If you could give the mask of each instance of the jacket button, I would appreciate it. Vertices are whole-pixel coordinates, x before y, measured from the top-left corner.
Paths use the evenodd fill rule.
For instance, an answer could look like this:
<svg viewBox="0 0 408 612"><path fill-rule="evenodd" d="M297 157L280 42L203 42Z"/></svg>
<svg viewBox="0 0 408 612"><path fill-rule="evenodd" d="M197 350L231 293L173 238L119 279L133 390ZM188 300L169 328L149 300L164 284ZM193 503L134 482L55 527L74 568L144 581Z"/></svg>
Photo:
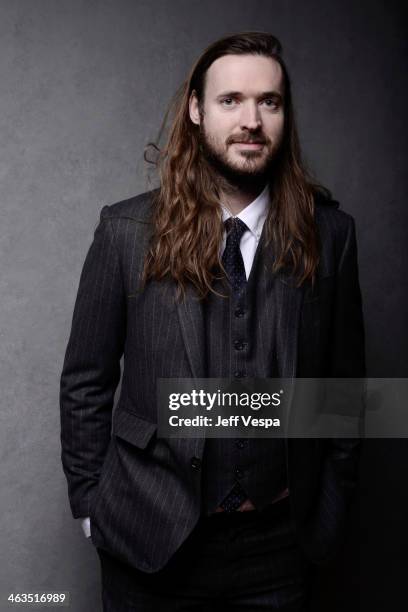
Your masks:
<svg viewBox="0 0 408 612"><path fill-rule="evenodd" d="M241 479L243 477L243 473L241 469L240 468L236 468L235 470L235 474L236 478Z"/></svg>
<svg viewBox="0 0 408 612"><path fill-rule="evenodd" d="M236 446L240 449L243 449L245 445L245 442L243 440L239 440L236 442Z"/></svg>
<svg viewBox="0 0 408 612"><path fill-rule="evenodd" d="M245 342L241 340L238 340L234 341L234 346L236 350L243 350L245 347Z"/></svg>
<svg viewBox="0 0 408 612"><path fill-rule="evenodd" d="M235 317L240 318L244 316L245 315L245 311L244 309L239 307L234 312Z"/></svg>
<svg viewBox="0 0 408 612"><path fill-rule="evenodd" d="M197 469L197 470L201 468L201 461L199 458L195 457L194 456L191 460L190 464L193 469Z"/></svg>

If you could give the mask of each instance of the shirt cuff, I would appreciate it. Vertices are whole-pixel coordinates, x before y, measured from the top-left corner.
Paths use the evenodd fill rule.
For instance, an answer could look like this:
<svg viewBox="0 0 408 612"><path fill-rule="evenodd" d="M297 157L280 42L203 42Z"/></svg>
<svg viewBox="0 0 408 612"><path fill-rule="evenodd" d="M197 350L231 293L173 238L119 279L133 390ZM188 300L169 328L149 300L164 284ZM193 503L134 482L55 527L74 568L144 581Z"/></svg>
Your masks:
<svg viewBox="0 0 408 612"><path fill-rule="evenodd" d="M90 521L90 517L86 517L84 518L80 518L81 524L82 529L86 537L89 538L91 537Z"/></svg>

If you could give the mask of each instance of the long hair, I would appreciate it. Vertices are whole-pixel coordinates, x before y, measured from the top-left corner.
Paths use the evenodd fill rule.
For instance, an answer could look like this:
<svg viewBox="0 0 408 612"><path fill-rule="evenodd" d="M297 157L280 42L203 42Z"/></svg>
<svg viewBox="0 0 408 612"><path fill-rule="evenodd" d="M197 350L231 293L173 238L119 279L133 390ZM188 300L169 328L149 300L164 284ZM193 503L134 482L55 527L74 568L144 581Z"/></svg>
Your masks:
<svg viewBox="0 0 408 612"><path fill-rule="evenodd" d="M318 239L314 219L314 200L317 193L330 197L329 191L312 181L302 162L298 135L294 116L289 75L281 56L282 48L280 42L270 34L259 32L245 32L223 38L210 45L197 60L175 97L165 117L159 136L167 126L168 133L165 145L161 148L151 142L147 147L154 147L157 156L154 161L145 153L145 160L155 163L159 171L160 187L154 199L152 237L144 264L142 281L170 277L178 284L179 296L184 293L187 284L192 283L200 298L207 296L222 267L220 259L220 247L223 235L222 217L216 175L200 149L200 130L189 117L189 101L191 93L195 90L199 104L203 104L206 72L215 60L226 55L259 55L272 58L281 65L284 81L284 127L283 138L269 177L270 205L266 222L266 243L272 242L274 251L273 273L283 268L295 276L298 286L308 279L313 282L319 259Z"/></svg>

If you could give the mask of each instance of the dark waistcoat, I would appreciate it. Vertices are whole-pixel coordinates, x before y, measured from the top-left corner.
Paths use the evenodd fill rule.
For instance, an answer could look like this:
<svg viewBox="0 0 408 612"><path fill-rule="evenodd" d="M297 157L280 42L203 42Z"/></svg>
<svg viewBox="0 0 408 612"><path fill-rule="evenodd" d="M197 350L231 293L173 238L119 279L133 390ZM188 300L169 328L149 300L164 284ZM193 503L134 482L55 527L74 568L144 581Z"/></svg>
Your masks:
<svg viewBox="0 0 408 612"><path fill-rule="evenodd" d="M204 313L206 332L206 354L207 378L264 378L277 376L275 342L276 315L272 301L273 276L270 270L265 272L266 262L262 236L254 258L249 278L245 288L239 296L230 295L226 298L219 297L211 293L205 302ZM273 498L287 486L286 458L284 439L261 438L257 439L207 438L203 458L202 509L205 514L212 513L236 483L240 483L256 507L261 508L272 502ZM228 294L225 283L218 281L214 287L219 293Z"/></svg>

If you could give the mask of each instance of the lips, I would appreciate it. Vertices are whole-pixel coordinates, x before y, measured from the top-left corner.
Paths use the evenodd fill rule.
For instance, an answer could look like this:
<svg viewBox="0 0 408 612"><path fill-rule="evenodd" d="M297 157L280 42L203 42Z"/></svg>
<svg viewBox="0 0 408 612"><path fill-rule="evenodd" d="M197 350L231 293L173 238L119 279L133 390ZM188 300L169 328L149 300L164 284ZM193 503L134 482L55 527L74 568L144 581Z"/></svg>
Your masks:
<svg viewBox="0 0 408 612"><path fill-rule="evenodd" d="M263 148L263 147L265 143L253 142L235 142L231 144L235 144L242 148L252 149L257 150Z"/></svg>
<svg viewBox="0 0 408 612"><path fill-rule="evenodd" d="M266 143L263 141L233 141L232 145L233 144L238 144L255 145L262 145Z"/></svg>

